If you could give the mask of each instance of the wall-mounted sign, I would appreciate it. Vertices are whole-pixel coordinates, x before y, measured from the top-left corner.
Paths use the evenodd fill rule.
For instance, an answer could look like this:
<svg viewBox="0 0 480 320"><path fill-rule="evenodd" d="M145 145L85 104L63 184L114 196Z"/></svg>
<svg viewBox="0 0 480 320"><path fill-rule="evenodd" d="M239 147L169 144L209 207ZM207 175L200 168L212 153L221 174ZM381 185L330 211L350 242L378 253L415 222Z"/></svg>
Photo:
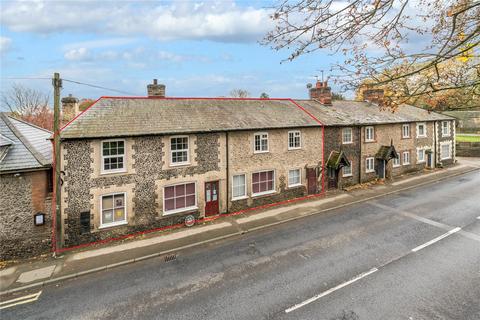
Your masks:
<svg viewBox="0 0 480 320"><path fill-rule="evenodd" d="M186 215L184 222L185 220L185 225L188 227L190 227L194 225L195 223L195 217L192 215L188 215L187 217Z"/></svg>
<svg viewBox="0 0 480 320"><path fill-rule="evenodd" d="M35 226L40 226L45 224L45 214L41 212L39 212L34 215L34 222Z"/></svg>

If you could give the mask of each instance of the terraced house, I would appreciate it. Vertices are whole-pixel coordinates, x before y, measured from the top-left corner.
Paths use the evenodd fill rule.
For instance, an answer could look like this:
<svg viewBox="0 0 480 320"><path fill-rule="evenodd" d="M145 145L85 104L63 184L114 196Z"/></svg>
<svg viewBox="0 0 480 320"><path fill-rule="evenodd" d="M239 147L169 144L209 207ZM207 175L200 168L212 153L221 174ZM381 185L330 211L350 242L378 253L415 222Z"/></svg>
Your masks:
<svg viewBox="0 0 480 320"><path fill-rule="evenodd" d="M322 192L327 186L334 188L378 178L387 177L441 163L451 163L454 159L454 126L451 119L412 107L395 113L380 111L378 105L368 102L331 102L330 88L324 83L319 83L310 90L311 100L273 99L187 98L165 98L165 87L155 82L147 87L149 96L136 98L104 97L62 130L61 135L62 202L63 242L68 246L183 222L187 216L201 218Z"/></svg>

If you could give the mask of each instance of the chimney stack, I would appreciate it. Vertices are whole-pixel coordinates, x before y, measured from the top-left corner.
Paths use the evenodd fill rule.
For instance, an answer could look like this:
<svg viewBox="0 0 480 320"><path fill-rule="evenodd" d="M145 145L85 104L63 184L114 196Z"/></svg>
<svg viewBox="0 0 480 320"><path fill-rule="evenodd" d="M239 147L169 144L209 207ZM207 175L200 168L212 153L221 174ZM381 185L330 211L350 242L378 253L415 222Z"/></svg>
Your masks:
<svg viewBox="0 0 480 320"><path fill-rule="evenodd" d="M321 82L323 81L317 81L315 87L313 87L309 89L310 99L315 99L319 101L321 103L325 105L332 105L332 93L327 81Z"/></svg>
<svg viewBox="0 0 480 320"><path fill-rule="evenodd" d="M364 101L365 101L381 105L383 104L384 96L384 90L382 89L368 89L363 91L363 97Z"/></svg>
<svg viewBox="0 0 480 320"><path fill-rule="evenodd" d="M67 123L80 113L79 108L78 99L72 96L72 94L70 94L66 97L62 98L61 103L62 103L61 120L63 124Z"/></svg>
<svg viewBox="0 0 480 320"><path fill-rule="evenodd" d="M161 84L158 84L158 83L157 79L153 79L153 84L151 84L147 85L147 87L148 97L152 97L165 98L165 85Z"/></svg>

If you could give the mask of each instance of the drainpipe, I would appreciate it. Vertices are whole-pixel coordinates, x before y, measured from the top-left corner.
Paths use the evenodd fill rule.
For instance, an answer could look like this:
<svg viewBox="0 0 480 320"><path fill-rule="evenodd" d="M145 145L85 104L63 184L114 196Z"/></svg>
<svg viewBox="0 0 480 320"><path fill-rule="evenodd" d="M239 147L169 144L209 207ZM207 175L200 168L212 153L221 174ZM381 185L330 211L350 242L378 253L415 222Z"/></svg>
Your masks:
<svg viewBox="0 0 480 320"><path fill-rule="evenodd" d="M361 171L362 157L362 128L360 125L358 128L359 145L358 150L359 148L359 152L358 169L358 176L359 184L361 183L362 169Z"/></svg>
<svg viewBox="0 0 480 320"><path fill-rule="evenodd" d="M228 130L226 133L226 148L225 146L226 152L226 213L229 213L229 198L230 200L229 193L229 141L228 136L229 138Z"/></svg>
<svg viewBox="0 0 480 320"><path fill-rule="evenodd" d="M432 169L436 168L437 162L437 133L438 135L437 128L437 121L435 121L434 124L434 146L433 163Z"/></svg>

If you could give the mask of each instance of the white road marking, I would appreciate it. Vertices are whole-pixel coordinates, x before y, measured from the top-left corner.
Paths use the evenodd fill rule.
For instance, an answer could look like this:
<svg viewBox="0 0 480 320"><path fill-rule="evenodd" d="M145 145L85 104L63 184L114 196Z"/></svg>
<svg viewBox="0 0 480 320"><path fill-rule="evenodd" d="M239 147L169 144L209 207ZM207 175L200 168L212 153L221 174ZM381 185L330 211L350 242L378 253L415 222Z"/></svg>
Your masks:
<svg viewBox="0 0 480 320"><path fill-rule="evenodd" d="M313 297L293 306L285 310L285 313L289 313L304 306L313 302L333 292L351 284L377 271L378 271L377 267L372 269L359 275L348 281L336 286Z"/></svg>
<svg viewBox="0 0 480 320"><path fill-rule="evenodd" d="M416 252L436 242L440 241L440 240L449 236L461 230L461 228L459 227L457 227L453 229L444 234L425 243L411 250L412 252Z"/></svg>
<svg viewBox="0 0 480 320"><path fill-rule="evenodd" d="M0 302L0 310L12 307L18 305L29 303L38 300L39 296L41 295L42 291L37 292L37 293L17 298L6 301Z"/></svg>

